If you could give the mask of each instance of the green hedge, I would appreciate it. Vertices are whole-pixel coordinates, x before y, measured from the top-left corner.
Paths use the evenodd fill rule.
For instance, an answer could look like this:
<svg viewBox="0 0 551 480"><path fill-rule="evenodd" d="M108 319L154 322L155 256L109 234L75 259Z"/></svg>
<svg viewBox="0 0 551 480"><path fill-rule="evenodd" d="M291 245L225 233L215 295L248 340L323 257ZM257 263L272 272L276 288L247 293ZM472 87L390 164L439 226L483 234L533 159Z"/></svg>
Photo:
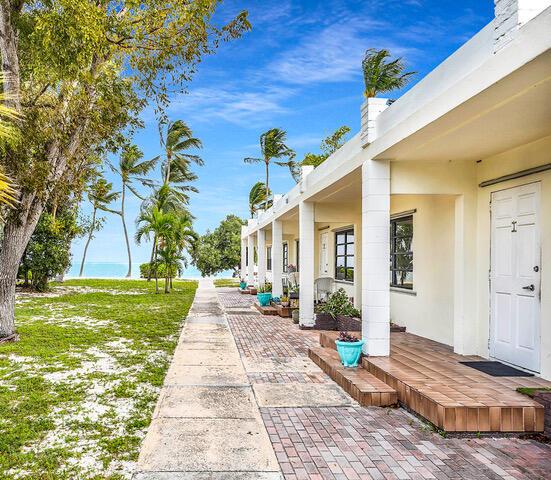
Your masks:
<svg viewBox="0 0 551 480"><path fill-rule="evenodd" d="M148 278L151 265L150 263L144 263L140 265L140 278ZM164 264L160 264L157 268L157 275L160 279L166 277L166 267ZM178 272L176 268L172 268L171 275L172 279L176 277ZM155 276L155 271L152 271L151 277L154 278Z"/></svg>

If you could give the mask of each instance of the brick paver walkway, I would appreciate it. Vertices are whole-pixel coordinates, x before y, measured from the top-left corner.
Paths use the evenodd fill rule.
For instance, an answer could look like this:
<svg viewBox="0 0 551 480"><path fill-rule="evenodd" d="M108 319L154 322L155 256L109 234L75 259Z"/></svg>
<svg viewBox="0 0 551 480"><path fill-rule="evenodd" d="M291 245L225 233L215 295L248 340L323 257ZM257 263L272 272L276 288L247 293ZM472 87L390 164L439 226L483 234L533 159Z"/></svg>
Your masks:
<svg viewBox="0 0 551 480"><path fill-rule="evenodd" d="M402 409L364 408L354 405L338 407L261 408L261 413L282 471L286 480L391 479L538 479L551 478L551 447L534 441L515 438L445 438L433 432ZM290 320L260 315L250 308L254 298L227 290L219 290L219 298L225 307L231 329L244 363L267 360L282 362L285 358L290 360L289 369L270 372L247 372L251 384L279 384L332 383L330 379L320 371L293 371L294 361L307 357L307 347L318 344L318 333L301 331Z"/></svg>

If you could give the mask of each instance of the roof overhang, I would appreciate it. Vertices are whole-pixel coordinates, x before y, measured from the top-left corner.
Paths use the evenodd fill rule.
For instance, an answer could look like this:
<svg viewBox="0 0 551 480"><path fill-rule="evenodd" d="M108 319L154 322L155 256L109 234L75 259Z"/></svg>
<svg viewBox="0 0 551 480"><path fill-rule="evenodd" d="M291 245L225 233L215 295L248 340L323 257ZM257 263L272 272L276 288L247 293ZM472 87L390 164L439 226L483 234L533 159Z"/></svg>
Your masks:
<svg viewBox="0 0 551 480"><path fill-rule="evenodd" d="M488 59L475 70L397 125L372 143L368 148L373 158L397 161L476 160L490 156L551 134L551 18L551 9L548 9L519 30L517 37L513 43ZM399 108L399 100L390 108Z"/></svg>

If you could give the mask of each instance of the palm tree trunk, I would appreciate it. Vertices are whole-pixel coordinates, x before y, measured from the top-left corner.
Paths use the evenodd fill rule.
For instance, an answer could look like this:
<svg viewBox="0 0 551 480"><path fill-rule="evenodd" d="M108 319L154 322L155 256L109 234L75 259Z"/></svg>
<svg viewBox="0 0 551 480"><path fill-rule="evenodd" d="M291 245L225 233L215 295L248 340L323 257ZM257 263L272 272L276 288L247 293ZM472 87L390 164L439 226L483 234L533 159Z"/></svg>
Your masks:
<svg viewBox="0 0 551 480"><path fill-rule="evenodd" d="M121 202L121 216L122 222L125 238L127 250L128 260L128 270L125 278L131 278L132 266L131 251L130 246L127 229L125 221L125 195L126 185L123 181L122 189Z"/></svg>
<svg viewBox="0 0 551 480"><path fill-rule="evenodd" d="M82 277L86 257L88 248L92 238L96 223L96 215L97 209L95 208L94 207L93 212L92 222L91 226L87 241L85 245L84 251L79 274L79 277Z"/></svg>
<svg viewBox="0 0 551 480"><path fill-rule="evenodd" d="M266 160L265 162L266 176L266 180L265 184L266 192L265 209L267 209L269 198L269 160Z"/></svg>
<svg viewBox="0 0 551 480"><path fill-rule="evenodd" d="M155 241L154 245L153 254L153 258L155 261L155 281L156 287L155 285L156 290L156 294L158 294L159 293L158 282L157 261L156 263L157 251L157 244ZM150 266L150 269L153 264L153 262Z"/></svg>
<svg viewBox="0 0 551 480"><path fill-rule="evenodd" d="M164 293L169 293L169 278L168 269L168 265L166 265L167 271L167 273L165 279L165 286Z"/></svg>
<svg viewBox="0 0 551 480"><path fill-rule="evenodd" d="M155 251L155 247L157 242L157 238L155 234L151 253L150 262L150 267L148 271L148 274L147 281L150 281L152 277L152 266L154 258Z"/></svg>
<svg viewBox="0 0 551 480"><path fill-rule="evenodd" d="M168 185L170 183L171 165L171 152L168 148L167 151L167 165L165 179L165 183Z"/></svg>

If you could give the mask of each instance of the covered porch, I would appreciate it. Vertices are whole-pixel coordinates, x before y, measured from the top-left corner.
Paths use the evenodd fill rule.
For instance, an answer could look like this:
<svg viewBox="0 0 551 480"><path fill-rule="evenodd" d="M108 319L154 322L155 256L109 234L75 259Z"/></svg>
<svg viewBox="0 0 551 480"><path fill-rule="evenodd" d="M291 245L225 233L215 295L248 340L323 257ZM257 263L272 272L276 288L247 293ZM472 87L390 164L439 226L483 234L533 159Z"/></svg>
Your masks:
<svg viewBox="0 0 551 480"><path fill-rule="evenodd" d="M535 377L494 377L460 363L471 361L482 361L481 357L455 354L449 346L408 333L391 332L390 337L391 348L389 357L376 357L364 356L361 365L347 388L342 381L338 383L354 396L354 390L362 389L367 381L377 388L381 395L389 395L388 387L395 391L400 404L426 419L438 428L448 432L541 432L544 428L544 407L529 397L516 391L520 387L551 387L551 382ZM327 373L334 378L338 378L338 360L333 361L334 355L328 354L328 350L334 350L337 332L320 332L320 347L310 349L310 357ZM383 384L370 380L370 375Z"/></svg>

